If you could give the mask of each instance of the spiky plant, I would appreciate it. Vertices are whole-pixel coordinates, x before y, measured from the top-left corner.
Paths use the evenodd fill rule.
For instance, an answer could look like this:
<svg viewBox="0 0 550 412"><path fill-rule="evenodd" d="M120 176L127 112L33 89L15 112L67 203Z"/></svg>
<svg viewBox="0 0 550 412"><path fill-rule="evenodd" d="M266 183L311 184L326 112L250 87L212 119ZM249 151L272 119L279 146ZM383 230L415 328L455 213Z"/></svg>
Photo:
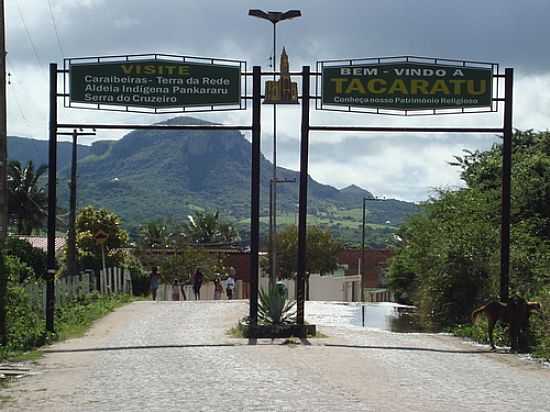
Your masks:
<svg viewBox="0 0 550 412"><path fill-rule="evenodd" d="M295 316L296 314L295 309L296 301L291 302L286 300L286 297L279 288L272 288L265 291L260 289L259 296L258 318L259 322L268 325L282 325L295 323Z"/></svg>

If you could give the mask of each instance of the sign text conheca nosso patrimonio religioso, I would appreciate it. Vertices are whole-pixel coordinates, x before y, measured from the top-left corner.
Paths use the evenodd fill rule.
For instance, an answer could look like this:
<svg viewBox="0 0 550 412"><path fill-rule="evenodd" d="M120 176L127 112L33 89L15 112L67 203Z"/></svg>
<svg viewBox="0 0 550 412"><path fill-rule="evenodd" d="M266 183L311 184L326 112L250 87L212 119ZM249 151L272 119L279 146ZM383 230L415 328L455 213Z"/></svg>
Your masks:
<svg viewBox="0 0 550 412"><path fill-rule="evenodd" d="M338 66L324 66L322 72L322 104L396 110L422 110L479 107L492 106L492 70L485 68L402 62L377 64Z"/></svg>

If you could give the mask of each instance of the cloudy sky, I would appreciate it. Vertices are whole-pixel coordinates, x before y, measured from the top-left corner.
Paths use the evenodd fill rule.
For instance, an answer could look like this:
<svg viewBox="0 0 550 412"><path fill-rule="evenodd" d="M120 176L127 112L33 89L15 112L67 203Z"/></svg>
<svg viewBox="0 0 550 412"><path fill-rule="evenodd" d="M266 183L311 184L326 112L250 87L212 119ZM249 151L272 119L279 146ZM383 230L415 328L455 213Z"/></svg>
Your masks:
<svg viewBox="0 0 550 412"><path fill-rule="evenodd" d="M362 0L271 1L209 0L6 0L7 61L11 83L8 87L8 134L46 138L48 125L48 62L62 63L64 57L160 53L242 59L251 65L262 65L267 71L272 47L272 28L271 23L247 16L249 8L269 10L301 9L302 18L280 23L277 27L278 46L286 46L292 70L299 70L303 64L314 66L317 60L410 55L485 61L515 68L514 103L514 128L548 130L550 122L550 56L548 52L550 0L485 0L481 1L401 0L368 1ZM499 140L497 136L487 135L311 133L310 172L315 179L341 188L350 184L360 185L378 195L412 201L425 200L436 187L455 187L460 184L457 169L447 165L454 155L460 155L463 149L486 149ZM314 111L311 115L311 124L429 126L471 126L500 127L503 113L418 117L414 118ZM278 165L298 170L300 110L295 106L278 109ZM60 121L150 123L163 120L163 116L101 112L60 108ZM199 114L204 119L219 122L249 124L251 112L234 112ZM262 150L268 158L272 158L272 113L270 108L264 108ZM121 138L121 132L102 132L95 139ZM82 139L88 145L93 139Z"/></svg>

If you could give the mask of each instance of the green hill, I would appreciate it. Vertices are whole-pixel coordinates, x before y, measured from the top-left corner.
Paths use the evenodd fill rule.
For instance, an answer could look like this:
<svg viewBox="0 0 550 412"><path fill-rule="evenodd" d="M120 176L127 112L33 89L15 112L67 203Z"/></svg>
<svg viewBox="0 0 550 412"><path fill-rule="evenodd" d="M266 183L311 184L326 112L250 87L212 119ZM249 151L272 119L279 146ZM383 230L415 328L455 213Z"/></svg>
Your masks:
<svg viewBox="0 0 550 412"><path fill-rule="evenodd" d="M219 209L223 215L246 224L250 211L251 144L240 131L132 131L117 141L99 141L90 146L79 146L78 191L78 206L91 204L111 209L120 215L128 228L132 229L146 221L164 219L179 221L197 209ZM371 193L354 185L340 190L309 178L308 212L321 223L334 226L344 239L355 240L356 236L348 236L361 221L361 213L357 214L362 205L362 197L372 197ZM369 224L387 225L388 220L391 226L399 225L408 215L417 212L416 204L394 200L383 202L368 202ZM278 212L281 224L293 223L299 191L299 172L278 167L278 178L296 179L296 183L286 183L278 185ZM47 162L47 141L9 137L9 158L24 161L31 159L38 164ZM70 157L70 144L63 143L59 145L58 202L62 208L68 203L67 180ZM261 216L268 216L268 191L273 165L262 155L261 164ZM176 117L160 124L208 124L209 122L189 117Z"/></svg>

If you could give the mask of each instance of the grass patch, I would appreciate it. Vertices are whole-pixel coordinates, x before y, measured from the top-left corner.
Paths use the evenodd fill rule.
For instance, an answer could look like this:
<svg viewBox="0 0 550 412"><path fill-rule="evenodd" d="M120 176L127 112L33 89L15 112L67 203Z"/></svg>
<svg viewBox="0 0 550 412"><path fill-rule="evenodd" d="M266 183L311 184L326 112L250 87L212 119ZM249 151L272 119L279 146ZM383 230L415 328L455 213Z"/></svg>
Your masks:
<svg viewBox="0 0 550 412"><path fill-rule="evenodd" d="M240 325L236 325L238 326L235 326L226 331L226 335L235 338L245 338L242 328L241 329Z"/></svg>
<svg viewBox="0 0 550 412"><path fill-rule="evenodd" d="M94 321L101 318L119 307L132 301L132 297L128 295L111 295L113 296L94 294L90 294L76 301L61 307L56 311L56 319L57 329L55 339L56 341L71 338L83 336Z"/></svg>

